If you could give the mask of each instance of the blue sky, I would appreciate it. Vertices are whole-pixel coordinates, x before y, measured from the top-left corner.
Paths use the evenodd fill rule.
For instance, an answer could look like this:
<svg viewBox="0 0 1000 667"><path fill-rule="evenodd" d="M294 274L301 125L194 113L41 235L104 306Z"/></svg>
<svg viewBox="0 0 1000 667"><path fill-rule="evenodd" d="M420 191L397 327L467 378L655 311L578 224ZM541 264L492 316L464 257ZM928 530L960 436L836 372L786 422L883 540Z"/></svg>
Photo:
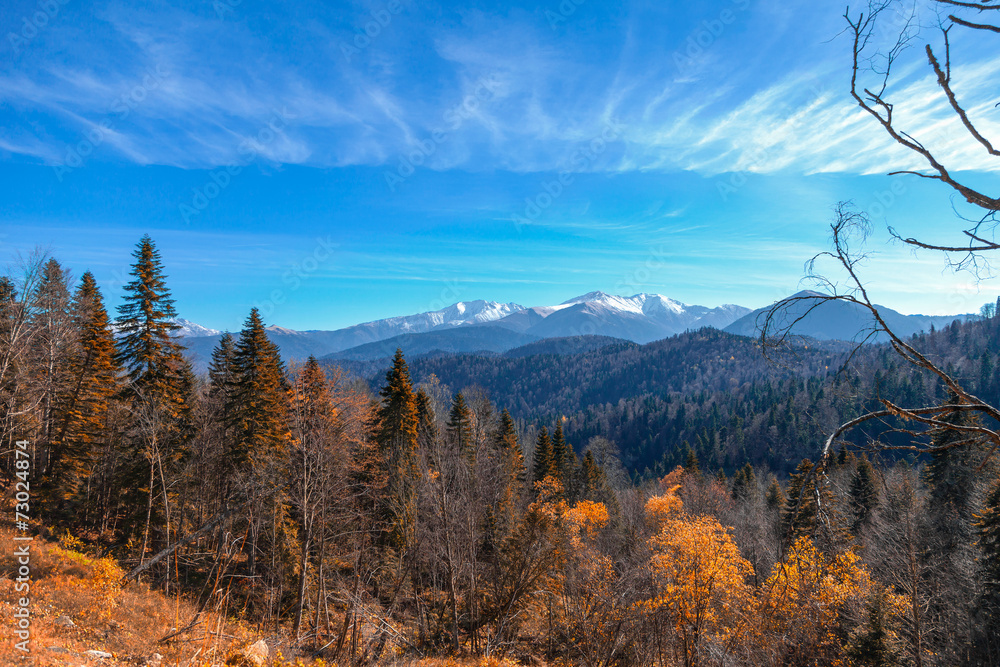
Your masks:
<svg viewBox="0 0 1000 667"><path fill-rule="evenodd" d="M223 0L182 3L7 0L2 18L0 52L0 247L5 261L40 244L77 273L92 270L112 303L117 303L134 244L147 231L158 242L181 316L211 327L237 330L251 306L261 307L269 322L297 329L334 328L480 298L534 305L557 303L595 288L614 293L659 292L688 303L762 306L799 289L805 260L827 247L827 226L835 202L852 198L877 223L865 276L877 301L904 311L942 314L973 311L1000 292L998 282L947 272L941 257L888 244L887 223L908 235L953 238L961 204L940 184L884 173L919 166L857 111L847 95L849 48L840 4L755 0L691 2L363 2L300 3ZM993 183L998 163L966 139L935 91L918 47L900 62L897 115L975 182ZM998 80L1000 59L989 44L964 39L952 47L964 100L986 131L1000 127L985 81ZM934 12L918 5L922 24L932 24ZM879 37L893 35L892 15Z"/></svg>

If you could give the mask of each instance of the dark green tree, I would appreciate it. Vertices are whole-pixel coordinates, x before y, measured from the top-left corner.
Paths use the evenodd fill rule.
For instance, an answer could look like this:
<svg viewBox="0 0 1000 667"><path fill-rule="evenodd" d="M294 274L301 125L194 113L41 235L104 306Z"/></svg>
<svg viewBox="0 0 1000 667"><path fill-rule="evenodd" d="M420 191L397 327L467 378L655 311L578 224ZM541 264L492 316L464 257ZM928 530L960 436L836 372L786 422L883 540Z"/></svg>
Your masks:
<svg viewBox="0 0 1000 667"><path fill-rule="evenodd" d="M118 331L116 360L126 370L128 382L124 389L124 397L131 400L140 395L146 400L159 402L164 410L178 418L186 416L190 409L188 399L179 389L183 365L183 347L173 335L180 327L173 321L177 314L172 296L167 286L160 255L150 237L145 234L133 254L135 260L130 273L132 279L125 287L124 303L119 306L116 321Z"/></svg>
<svg viewBox="0 0 1000 667"><path fill-rule="evenodd" d="M256 473L266 470L284 455L290 436L288 421L288 384L283 363L276 345L270 341L257 309L253 308L246 320L232 354L232 376L227 415L232 431L232 438L227 455L231 468L239 470L249 465ZM221 368L217 370L221 390L224 374Z"/></svg>
<svg viewBox="0 0 1000 667"><path fill-rule="evenodd" d="M822 540L822 547L829 547L842 538L843 527L835 504L835 500L824 475L815 473L814 464L808 459L803 459L791 475L781 523L782 534L791 541L803 535L808 536L815 540Z"/></svg>
<svg viewBox="0 0 1000 667"><path fill-rule="evenodd" d="M753 498L757 491L757 485L755 473L752 464L748 463L740 469L734 477L731 494L733 499L737 501L744 501Z"/></svg>
<svg viewBox="0 0 1000 667"><path fill-rule="evenodd" d="M577 499L608 503L611 495L604 470L599 466L592 452L587 450L582 460L579 471L579 478Z"/></svg>
<svg viewBox="0 0 1000 667"><path fill-rule="evenodd" d="M34 291L30 325L33 331L29 362L34 372L30 375L37 406L37 424L34 437L37 454L36 466L44 477L51 477L53 460L57 457L58 445L54 441L57 436L60 398L70 390L71 378L68 372L69 360L74 342L69 291L69 276L56 259L49 259L42 267L39 283Z"/></svg>
<svg viewBox="0 0 1000 667"><path fill-rule="evenodd" d="M976 427L982 424L976 413L968 410L954 410L939 419L950 426L936 429L931 433L931 445L936 448L932 453L924 473L925 480L930 489L930 506L936 528L944 540L944 547L950 550L973 539L972 515L972 503L980 484L981 476L980 466L985 462L989 449L974 433L963 431L962 427ZM951 394L947 404L958 404L958 398Z"/></svg>
<svg viewBox="0 0 1000 667"><path fill-rule="evenodd" d="M684 466L683 466L686 473L694 476L700 476L700 470L699 461L694 449L688 446Z"/></svg>
<svg viewBox="0 0 1000 667"><path fill-rule="evenodd" d="M781 511L785 505L785 496L780 484L776 478L772 478L771 482L768 487L765 498L766 506L773 511Z"/></svg>
<svg viewBox="0 0 1000 667"><path fill-rule="evenodd" d="M475 456L473 436L473 415L462 394L457 392L453 398L452 406L447 424L447 433L456 451L470 459Z"/></svg>
<svg viewBox="0 0 1000 667"><path fill-rule="evenodd" d="M235 388L237 372L235 361L235 340L231 334L227 332L220 337L218 345L213 351L209 367L209 395L219 400L224 404L231 403L231 395Z"/></svg>
<svg viewBox="0 0 1000 667"><path fill-rule="evenodd" d="M879 498L874 469L866 456L862 456L852 477L850 489L851 531L857 534L869 521L873 512L878 504Z"/></svg>
<svg viewBox="0 0 1000 667"><path fill-rule="evenodd" d="M903 663L903 652L901 643L891 622L891 613L885 589L879 588L870 595L866 605L866 622L850 641L847 647L847 654L852 660L852 665L868 667L894 667Z"/></svg>
<svg viewBox="0 0 1000 667"><path fill-rule="evenodd" d="M176 316L173 299L166 284L160 255L149 236L145 234L132 254L135 260L130 273L132 279L126 286L122 304L118 308L115 361L123 367L126 377L119 396L128 405L130 418L122 445L121 463L116 469L115 488L121 491L120 502L126 513L126 524L134 530L143 523L143 545L148 544L151 530L155 531L165 524L167 508L159 506L159 499L168 504L168 494L154 490L156 484L163 485L169 468L184 456L193 433L192 410L192 373L181 346L173 334L179 327L173 320Z"/></svg>
<svg viewBox="0 0 1000 667"><path fill-rule="evenodd" d="M552 475L554 466L551 440L549 436L547 428L543 426L540 430L536 439L533 463L533 480L536 482L542 481L545 477Z"/></svg>
<svg viewBox="0 0 1000 667"><path fill-rule="evenodd" d="M568 491L572 485L572 481L576 466L576 458L572 447L566 442L563 431L562 419L558 419L552 438L552 473L563 485Z"/></svg>
<svg viewBox="0 0 1000 667"><path fill-rule="evenodd" d="M433 444L436 440L438 434L436 421L434 412L430 397L422 387L417 392L415 397L418 415L418 447L427 451L433 451Z"/></svg>
<svg viewBox="0 0 1000 667"><path fill-rule="evenodd" d="M416 518L416 481L418 474L417 461L420 418L416 395L413 390L408 368L401 349L396 350L392 367L386 375L386 385L380 390L381 402L377 410L374 438L378 446L386 480L385 496L383 500L383 520L386 524L386 537L396 549L404 551L413 544L413 534Z"/></svg>

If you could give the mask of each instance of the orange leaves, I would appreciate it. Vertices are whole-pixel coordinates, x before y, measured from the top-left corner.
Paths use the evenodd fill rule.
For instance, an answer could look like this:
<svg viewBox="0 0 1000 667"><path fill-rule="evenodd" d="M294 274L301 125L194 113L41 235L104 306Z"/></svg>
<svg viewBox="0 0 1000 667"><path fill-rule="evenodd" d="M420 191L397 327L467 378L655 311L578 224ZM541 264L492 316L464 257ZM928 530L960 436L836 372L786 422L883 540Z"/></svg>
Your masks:
<svg viewBox="0 0 1000 667"><path fill-rule="evenodd" d="M680 485L676 485L669 488L664 495L651 497L647 502L645 508L645 514L647 523L652 530L657 531L662 529L682 511L683 505L677 493Z"/></svg>
<svg viewBox="0 0 1000 667"><path fill-rule="evenodd" d="M581 533L592 539L595 535L597 530L606 526L609 519L607 508L603 503L590 501L580 501L565 513L565 519Z"/></svg>
<svg viewBox="0 0 1000 667"><path fill-rule="evenodd" d="M872 583L868 572L854 552L848 551L829 557L819 552L808 537L800 537L793 544L783 560L775 565L771 575L760 591L758 606L760 620L756 625L759 641L782 654L787 659L799 655L817 656L826 654L835 655L839 653L837 632L839 615L848 602L865 598L871 589Z"/></svg>
<svg viewBox="0 0 1000 667"><path fill-rule="evenodd" d="M668 611L677 625L698 625L705 629L726 620L732 610L751 601L751 590L745 579L754 573L751 564L740 556L738 548L725 528L713 516L670 518L649 541L653 552L651 567L657 594L649 606L652 611L663 609Z"/></svg>
<svg viewBox="0 0 1000 667"><path fill-rule="evenodd" d="M860 556L850 551L840 553L830 559L816 549L808 537L800 537L794 543L783 561L775 565L772 574L764 585L762 603L778 613L797 614L800 608L806 606L815 607L827 622L834 620L838 608L851 598L866 596L871 585L869 574L860 561Z"/></svg>
<svg viewBox="0 0 1000 667"><path fill-rule="evenodd" d="M685 656L684 664L696 664L705 642L725 639L738 624L737 615L753 604L752 590L745 580L754 573L751 564L741 556L738 548L727 530L713 517L684 515L682 502L677 494L680 485L672 484L662 496L650 497L645 509L647 523L657 532L648 540L651 551L650 567L656 596L639 604L640 610L654 617L659 616L673 626L680 644L678 648Z"/></svg>

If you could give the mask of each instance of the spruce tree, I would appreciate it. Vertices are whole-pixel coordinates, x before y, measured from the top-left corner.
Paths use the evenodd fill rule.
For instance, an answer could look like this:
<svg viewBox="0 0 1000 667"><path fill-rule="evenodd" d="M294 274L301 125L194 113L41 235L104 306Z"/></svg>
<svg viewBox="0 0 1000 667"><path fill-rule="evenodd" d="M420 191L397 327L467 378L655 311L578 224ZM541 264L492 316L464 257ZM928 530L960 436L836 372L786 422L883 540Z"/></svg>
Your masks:
<svg viewBox="0 0 1000 667"><path fill-rule="evenodd" d="M401 349L396 350L392 367L386 375L386 384L380 391L381 401L376 416L377 423L374 436L385 468L386 494L383 505L383 519L387 524L386 537L398 550L404 550L412 544L416 513L417 448L420 419L416 397L413 391L408 369Z"/></svg>
<svg viewBox="0 0 1000 667"><path fill-rule="evenodd" d="M213 398L220 400L223 404L227 404L231 401L230 397L235 385L236 379L235 352L235 341L232 335L227 332L220 337L218 345L213 350L208 372L209 382L209 395Z"/></svg>
<svg viewBox="0 0 1000 667"><path fill-rule="evenodd" d="M517 431L513 420L508 411L504 408L492 438L492 450L499 463L501 478L496 511L488 507L489 519L490 544L494 548L513 531L517 520L519 500L523 494L526 470L523 455L518 439Z"/></svg>
<svg viewBox="0 0 1000 667"><path fill-rule="evenodd" d="M126 513L125 528L135 531L143 524L143 543L165 523L167 508L160 502L166 494L152 487L166 477L164 467L175 463L184 455L193 431L192 417L193 383L190 368L182 353L184 349L172 335L179 327L172 321L176 314L172 297L166 285L160 254L147 234L139 242L133 254L135 260L130 273L132 280L126 284L123 302L118 308L115 361L122 366L126 376L119 397L127 403L131 417L121 444L123 449L113 485L121 494L119 500Z"/></svg>
<svg viewBox="0 0 1000 667"><path fill-rule="evenodd" d="M833 494L826 483L825 476L815 473L813 463L808 459L803 459L790 477L788 492L782 519L782 532L791 542L801 536L826 539L828 543L842 537L840 519L835 507ZM822 509L817 503L817 490Z"/></svg>
<svg viewBox="0 0 1000 667"><path fill-rule="evenodd" d="M553 473L553 460L552 445L547 428L543 426L540 430L536 439L535 449L533 463L533 481L540 482Z"/></svg>
<svg viewBox="0 0 1000 667"><path fill-rule="evenodd" d="M577 464L575 452L565 439L563 431L562 421L561 417L557 422L552 438L552 473L563 485L565 489L571 496Z"/></svg>
<svg viewBox="0 0 1000 667"><path fill-rule="evenodd" d="M688 446L684 468L685 472L690 475L696 476L700 476L700 472L699 461L694 449Z"/></svg>
<svg viewBox="0 0 1000 667"><path fill-rule="evenodd" d="M289 517L288 495L285 482L289 474L291 434L289 424L290 406L289 386L277 346L270 341L257 309L252 308L233 350L233 384L225 410L230 436L225 453L227 497L252 503L250 530L251 539L245 544L248 571L255 576L261 564L265 565L263 575L279 581L287 577L294 561L293 531Z"/></svg>
<svg viewBox="0 0 1000 667"><path fill-rule="evenodd" d="M55 259L49 259L42 268L39 282L34 292L30 326L34 332L30 353L30 363L34 370L32 380L36 393L35 402L38 407L36 432L34 436L39 458L35 464L42 476L52 476L52 463L57 456L55 439L59 420L57 405L60 397L69 391L70 379L68 371L68 359L74 342L68 281L68 274Z"/></svg>
<svg viewBox="0 0 1000 667"><path fill-rule="evenodd" d="M772 478L771 482L766 492L765 501L768 508L773 511L779 511L785 506L785 496L780 484L776 478Z"/></svg>
<svg viewBox="0 0 1000 667"><path fill-rule="evenodd" d="M200 447L196 454L198 458L197 465L201 466L206 474L210 474L221 499L229 498L230 494L229 488L234 482L230 475L232 468L228 455L234 450L233 437L234 420L230 412L234 407L233 395L236 389L235 340L231 334L227 332L220 337L217 345L213 350L208 370L208 385L203 405L208 417L205 429L213 434L201 440L206 446Z"/></svg>
<svg viewBox="0 0 1000 667"><path fill-rule="evenodd" d="M974 436L960 430L940 427L931 434L931 445L938 448L931 454L931 458L924 470L924 478L930 489L930 512L935 533L945 553L961 551L974 540L973 513L976 498L981 490L981 480L996 468L986 459L990 448ZM958 410L939 418L943 422L957 426L980 426L981 422L976 414L967 410ZM947 404L957 404L958 397L951 395ZM985 470L979 469L986 462Z"/></svg>
<svg viewBox="0 0 1000 667"><path fill-rule="evenodd" d="M852 515L851 530L856 534L867 524L878 502L878 489L875 478L875 473L866 455L859 460L855 473L851 478L850 495L850 504Z"/></svg>
<svg viewBox="0 0 1000 667"><path fill-rule="evenodd" d="M866 624L852 637L847 646L847 654L852 660L851 664L860 667L892 667L903 664L903 653L900 639L893 627L893 615L886 590L878 588L869 595L866 605Z"/></svg>
<svg viewBox="0 0 1000 667"><path fill-rule="evenodd" d="M283 364L277 346L270 341L257 309L252 308L233 351L232 364L234 379L226 411L233 437L227 454L231 468L241 469L248 465L255 471L264 471L284 452L290 436L288 424L288 385Z"/></svg>
<svg viewBox="0 0 1000 667"><path fill-rule="evenodd" d="M172 297L166 284L160 255L150 237L144 235L133 253L135 260L130 273L132 279L125 287L124 303L118 307L117 327L118 331L116 360L125 368L129 381L124 390L124 396L130 400L140 396L147 400L160 402L167 411L177 418L188 411L187 398L178 388L183 368L183 347L173 335L180 327L173 320L177 315Z"/></svg>
<svg viewBox="0 0 1000 667"><path fill-rule="evenodd" d="M475 454L474 449L473 436L472 413L461 393L456 393L453 399L452 406L447 424L447 431L453 445L458 453L471 459Z"/></svg>
<svg viewBox="0 0 1000 667"><path fill-rule="evenodd" d="M560 481L564 483L564 475L568 461L567 444L564 437L562 425L562 419L560 418L557 423L551 439L552 463L553 471L555 471Z"/></svg>
<svg viewBox="0 0 1000 667"><path fill-rule="evenodd" d="M114 337L100 291L92 273L85 272L74 294L71 309L75 338L68 352L68 382L58 400L58 421L53 441L53 451L47 476L42 485L48 493L63 501L80 500L81 483L89 476L97 455L110 444L109 411L119 388L120 367L115 360Z"/></svg>
<svg viewBox="0 0 1000 667"><path fill-rule="evenodd" d="M733 499L737 501L744 501L753 497L757 492L757 485L755 473L752 464L748 463L740 469L734 477L731 494Z"/></svg>
<svg viewBox="0 0 1000 667"><path fill-rule="evenodd" d="M435 416L430 397L423 388L418 390L415 398L417 407L418 419L418 448L422 448L426 451L432 451L437 438L437 427Z"/></svg>
<svg viewBox="0 0 1000 667"><path fill-rule="evenodd" d="M578 496L579 500L587 500L607 503L610 495L604 470L598 465L591 451L587 451L582 460L579 474L580 480L578 484L579 489Z"/></svg>
<svg viewBox="0 0 1000 667"><path fill-rule="evenodd" d="M494 449L504 460L506 469L512 483L523 483L525 475L525 468L523 452L519 443L517 431L513 420L507 409L503 409L500 420L494 439Z"/></svg>

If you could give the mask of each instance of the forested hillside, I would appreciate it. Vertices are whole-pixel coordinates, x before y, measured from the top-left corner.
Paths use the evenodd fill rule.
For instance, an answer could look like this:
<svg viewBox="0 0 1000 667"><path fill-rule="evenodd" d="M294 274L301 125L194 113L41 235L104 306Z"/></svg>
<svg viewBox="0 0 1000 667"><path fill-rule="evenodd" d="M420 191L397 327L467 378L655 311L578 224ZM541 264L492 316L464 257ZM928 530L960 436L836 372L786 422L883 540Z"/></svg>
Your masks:
<svg viewBox="0 0 1000 667"><path fill-rule="evenodd" d="M690 447L705 465L732 473L748 461L787 475L802 458L815 456L823 438L841 423L875 407L878 395L905 404L940 402L944 398L937 383L928 383L885 344L860 348L845 342L802 339L768 359L760 351L758 340L706 328L643 345L597 338L594 350L576 351L581 341L560 345L558 340L536 343L502 355L436 355L409 360L414 378L431 379L453 391L476 387L533 428L563 418L566 434L579 449L596 435L617 443L625 467L645 477L661 476L685 460ZM986 401L1000 400L995 371L1000 361L1000 320L993 318L954 323L940 331L914 336L913 343L947 365ZM374 388L385 374L384 363L344 365L344 369L365 374ZM848 435L859 446L871 438L886 436L889 425L871 424ZM892 442L905 443L905 436L888 436ZM545 343L542 354L531 353Z"/></svg>
<svg viewBox="0 0 1000 667"><path fill-rule="evenodd" d="M446 654L486 665L539 662L556 665L989 665L1000 655L1000 491L997 462L986 440L946 428L931 429L932 457L901 461L866 450L863 430L822 461L818 444L836 424L859 413L878 395L943 404L939 387L909 372L883 347L851 351L840 344L804 343L785 352L782 366L764 359L753 340L706 329L642 346L606 340L534 343L537 355L425 357L410 365L399 350L374 387L316 359L286 367L256 308L238 335L220 338L207 375L195 375L174 332L176 312L153 239L142 238L114 320L91 273L77 279L55 259L39 254L0 281L0 377L5 505L25 517L18 534L62 535L72 549L52 551L105 573L99 583L61 575L45 578L46 609L35 612L49 634L72 633L71 615L97 623L59 583L100 591L109 618L135 579L185 600L183 617L154 641L184 664L243 664L280 655L355 665L386 665ZM988 398L996 399L1000 319L992 317L911 340ZM223 633L201 625L209 617L257 632L252 649L224 648ZM976 418L958 409L944 412L953 425L976 425ZM6 577L1 590L13 601L14 577ZM623 475L618 449L637 475ZM152 639L115 646L152 646Z"/></svg>

